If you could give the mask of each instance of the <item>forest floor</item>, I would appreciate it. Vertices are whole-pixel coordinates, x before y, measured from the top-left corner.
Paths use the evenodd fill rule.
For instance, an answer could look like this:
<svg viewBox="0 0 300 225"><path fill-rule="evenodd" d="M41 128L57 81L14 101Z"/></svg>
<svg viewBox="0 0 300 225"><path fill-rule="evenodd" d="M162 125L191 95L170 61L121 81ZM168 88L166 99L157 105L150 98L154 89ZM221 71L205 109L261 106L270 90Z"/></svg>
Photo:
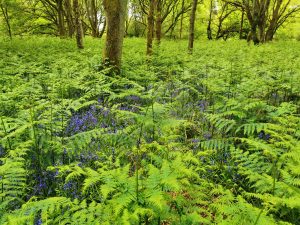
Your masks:
<svg viewBox="0 0 300 225"><path fill-rule="evenodd" d="M276 42L259 46L249 46L246 42L237 40L204 42L196 41L194 54L187 54L187 40L163 40L160 46L154 46L154 55L150 58L146 58L146 41L140 38L125 38L121 75L114 75L109 68L103 69L101 65L103 40L85 38L84 50L78 50L74 40L45 37L25 37L8 41L0 40L0 139L0 181L2 188L0 207L0 224L23 224L40 221L56 224L60 221L72 224L98 224L137 224L239 224L246 225L299 224L300 218L300 140L300 42L294 41Z"/></svg>

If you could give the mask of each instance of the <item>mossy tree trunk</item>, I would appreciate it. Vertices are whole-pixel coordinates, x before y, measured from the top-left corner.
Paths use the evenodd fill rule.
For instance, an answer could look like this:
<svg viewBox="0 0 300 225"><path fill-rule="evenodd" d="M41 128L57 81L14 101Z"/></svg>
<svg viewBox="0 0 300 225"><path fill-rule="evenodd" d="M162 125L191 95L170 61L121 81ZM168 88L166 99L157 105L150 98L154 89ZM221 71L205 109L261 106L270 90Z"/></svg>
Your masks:
<svg viewBox="0 0 300 225"><path fill-rule="evenodd" d="M125 22L127 11L127 6L128 0L103 0L103 4L106 17L107 26L106 35L106 40L104 50L103 62L106 66L106 63L115 67L116 71L119 72L121 67L121 62L123 42L125 30Z"/></svg>
<svg viewBox="0 0 300 225"><path fill-rule="evenodd" d="M210 5L209 16L207 30L207 38L210 40L212 40L212 30L211 26L212 24L212 20L213 18L212 17L214 5L213 7L213 0L210 0Z"/></svg>
<svg viewBox="0 0 300 225"><path fill-rule="evenodd" d="M83 35L82 24L80 16L80 9L79 5L78 0L73 0L73 8L75 20L75 23L76 37L77 46L79 49L83 49L84 48L83 43Z"/></svg>
<svg viewBox="0 0 300 225"><path fill-rule="evenodd" d="M157 44L159 45L161 41L162 33L162 0L156 0L156 36Z"/></svg>
<svg viewBox="0 0 300 225"><path fill-rule="evenodd" d="M151 55L153 51L153 43L154 25L154 14L156 2L156 0L150 0L150 4L149 9L147 23L147 55Z"/></svg>
<svg viewBox="0 0 300 225"><path fill-rule="evenodd" d="M189 40L188 49L190 54L192 54L194 45L195 31L195 24L196 12L197 8L198 0L193 0L192 11L191 9L190 20L189 36Z"/></svg>
<svg viewBox="0 0 300 225"><path fill-rule="evenodd" d="M65 32L64 19L64 13L63 4L63 0L57 0L57 4L58 20L58 29L59 35L61 38L65 36Z"/></svg>
<svg viewBox="0 0 300 225"><path fill-rule="evenodd" d="M180 20L180 24L179 35L180 39L182 39L183 27L184 13L182 13L181 16ZM182 0L181 11L184 12L185 8L185 0Z"/></svg>
<svg viewBox="0 0 300 225"><path fill-rule="evenodd" d="M75 30L74 18L72 6L72 1L70 0L65 0L64 5L65 11L64 9L66 20L68 31L68 35L71 39L73 37Z"/></svg>

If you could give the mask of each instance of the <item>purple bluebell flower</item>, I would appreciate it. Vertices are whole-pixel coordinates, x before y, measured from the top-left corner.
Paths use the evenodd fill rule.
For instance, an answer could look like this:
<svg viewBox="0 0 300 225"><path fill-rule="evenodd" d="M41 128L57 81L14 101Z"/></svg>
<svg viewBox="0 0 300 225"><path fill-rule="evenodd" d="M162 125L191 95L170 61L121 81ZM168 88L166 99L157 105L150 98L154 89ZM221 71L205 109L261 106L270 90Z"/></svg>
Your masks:
<svg viewBox="0 0 300 225"><path fill-rule="evenodd" d="M207 109L208 105L208 102L205 100L202 100L198 101L198 107L199 107L201 112L203 112Z"/></svg>
<svg viewBox="0 0 300 225"><path fill-rule="evenodd" d="M258 137L259 139L263 139L264 135L264 132L262 130L260 133L259 131Z"/></svg>
<svg viewBox="0 0 300 225"><path fill-rule="evenodd" d="M40 217L39 219L35 221L34 225L42 225L42 219Z"/></svg>
<svg viewBox="0 0 300 225"><path fill-rule="evenodd" d="M0 146L0 157L3 157L5 153L5 150L1 144Z"/></svg>
<svg viewBox="0 0 300 225"><path fill-rule="evenodd" d="M74 182L70 181L68 182L63 185L63 188L64 190L68 190L72 189L73 185L73 183Z"/></svg>
<svg viewBox="0 0 300 225"><path fill-rule="evenodd" d="M206 133L203 135L204 139L209 140L212 138L212 134L210 133Z"/></svg>
<svg viewBox="0 0 300 225"><path fill-rule="evenodd" d="M271 135L267 133L266 135L264 131L262 131L258 134L258 138L261 139L265 139L263 140L268 141L271 137Z"/></svg>
<svg viewBox="0 0 300 225"><path fill-rule="evenodd" d="M126 99L130 101L136 102L140 101L140 97L135 95L129 95L131 96L127 96Z"/></svg>

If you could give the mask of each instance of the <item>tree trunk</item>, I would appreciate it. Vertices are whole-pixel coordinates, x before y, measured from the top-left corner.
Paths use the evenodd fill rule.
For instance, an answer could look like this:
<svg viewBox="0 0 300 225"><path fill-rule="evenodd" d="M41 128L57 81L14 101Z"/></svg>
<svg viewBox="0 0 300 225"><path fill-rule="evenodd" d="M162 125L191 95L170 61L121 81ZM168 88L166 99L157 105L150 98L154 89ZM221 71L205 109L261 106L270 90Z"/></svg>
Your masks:
<svg viewBox="0 0 300 225"><path fill-rule="evenodd" d="M253 3L251 7L248 1L247 4L244 5L246 14L249 22L250 24L250 31L247 38L247 42L249 42L252 40L255 45L259 44L259 40L257 32L257 28L259 19L259 8L257 2L259 0L253 0Z"/></svg>
<svg viewBox="0 0 300 225"><path fill-rule="evenodd" d="M278 0L275 8L273 11L272 18L270 22L269 26L266 32L266 38L265 36L266 42L274 40L273 39L273 37L276 31L277 23L280 16L279 15L280 8L283 2L283 0Z"/></svg>
<svg viewBox="0 0 300 225"><path fill-rule="evenodd" d="M151 55L153 51L153 43L154 25L154 16L155 4L156 4L155 0L150 0L150 5L148 14L147 27L147 55Z"/></svg>
<svg viewBox="0 0 300 225"><path fill-rule="evenodd" d="M195 24L196 12L197 8L198 0L193 0L192 11L191 9L190 20L189 36L189 40L188 49L190 54L192 54L194 45L195 31Z"/></svg>
<svg viewBox="0 0 300 225"><path fill-rule="evenodd" d="M1 10L3 14L6 25L7 31L10 39L12 39L12 35L10 23L8 12L7 8L5 5L4 7L2 3L0 3Z"/></svg>
<svg viewBox="0 0 300 225"><path fill-rule="evenodd" d="M161 41L162 31L162 0L156 0L156 36L157 44L159 45Z"/></svg>
<svg viewBox="0 0 300 225"><path fill-rule="evenodd" d="M65 4L65 11L67 24L68 30L68 35L69 37L73 37L74 32L75 30L74 31L75 26L74 25L74 21L73 17L71 1L70 0L66 0L64 6Z"/></svg>
<svg viewBox="0 0 300 225"><path fill-rule="evenodd" d="M210 8L209 17L207 29L207 38L210 40L212 40L212 31L211 26L212 20L213 4L213 0L210 0Z"/></svg>
<svg viewBox="0 0 300 225"><path fill-rule="evenodd" d="M64 37L65 35L64 19L63 6L63 0L57 0L57 4L58 20L58 27L59 35L60 37Z"/></svg>
<svg viewBox="0 0 300 225"><path fill-rule="evenodd" d="M97 10L96 1L94 0L85 0L87 16L90 24L92 33L92 37L98 37L100 36L99 27L99 22L97 12L98 14Z"/></svg>
<svg viewBox="0 0 300 225"><path fill-rule="evenodd" d="M104 53L103 62L105 66L107 61L108 64L114 66L116 72L118 73L120 72L121 64L122 51L124 35L125 27L125 21L127 10L127 0L103 0L104 9L106 14L107 26L106 41L104 49Z"/></svg>
<svg viewBox="0 0 300 225"><path fill-rule="evenodd" d="M99 38L101 38L102 37L104 33L106 28L106 23L107 25L106 20L106 18L104 18L103 26L100 32L99 33Z"/></svg>
<svg viewBox="0 0 300 225"><path fill-rule="evenodd" d="M80 49L82 49L84 48L83 43L83 37L82 24L80 16L80 10L78 0L73 0L73 8L75 20L75 24L76 36L77 47Z"/></svg>
<svg viewBox="0 0 300 225"><path fill-rule="evenodd" d="M239 35L239 39L243 39L243 33L244 19L244 11L242 8L242 13L240 27Z"/></svg>
<svg viewBox="0 0 300 225"><path fill-rule="evenodd" d="M182 38L183 25L184 13L181 14L180 23L180 35L179 36L181 40ZM185 0L182 0L182 4L181 9L182 13L184 10Z"/></svg>

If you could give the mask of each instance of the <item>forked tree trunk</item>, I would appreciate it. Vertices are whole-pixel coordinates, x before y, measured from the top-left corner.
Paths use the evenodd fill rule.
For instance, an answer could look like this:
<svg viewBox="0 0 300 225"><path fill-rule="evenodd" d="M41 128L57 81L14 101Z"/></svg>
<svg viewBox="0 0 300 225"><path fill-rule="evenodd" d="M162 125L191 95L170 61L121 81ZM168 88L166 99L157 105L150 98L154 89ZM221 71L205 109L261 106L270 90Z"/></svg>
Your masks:
<svg viewBox="0 0 300 225"><path fill-rule="evenodd" d="M99 23L101 22L98 18L98 13L97 9L96 0L85 0L86 10L87 15L91 28L92 33L92 37L98 37L100 36L99 27Z"/></svg>
<svg viewBox="0 0 300 225"><path fill-rule="evenodd" d="M283 2L283 0L278 0L276 5L273 11L272 17L268 28L266 32L266 37L265 35L266 42L274 40L273 39L274 35L276 31L278 21L280 17L280 9Z"/></svg>
<svg viewBox="0 0 300 225"><path fill-rule="evenodd" d="M103 0L104 12L105 10L107 24L106 41L104 49L104 53L103 62L105 65L108 60L109 65L115 66L116 72L120 72L123 42L125 29L125 22L127 10L127 0Z"/></svg>
<svg viewBox="0 0 300 225"><path fill-rule="evenodd" d="M148 14L147 27L147 55L151 55L153 51L153 43L154 25L154 16L155 4L156 4L155 0L150 0L150 5Z"/></svg>
<svg viewBox="0 0 300 225"><path fill-rule="evenodd" d="M78 0L73 0L73 8L75 20L75 24L76 36L77 47L80 49L82 49L84 48L83 43L83 36L82 23L80 17L80 10Z"/></svg>
<svg viewBox="0 0 300 225"><path fill-rule="evenodd" d="M197 8L198 0L193 0L192 11L191 9L190 20L189 36L189 40L188 49L190 54L192 54L194 45L195 31L195 24L196 12Z"/></svg>

